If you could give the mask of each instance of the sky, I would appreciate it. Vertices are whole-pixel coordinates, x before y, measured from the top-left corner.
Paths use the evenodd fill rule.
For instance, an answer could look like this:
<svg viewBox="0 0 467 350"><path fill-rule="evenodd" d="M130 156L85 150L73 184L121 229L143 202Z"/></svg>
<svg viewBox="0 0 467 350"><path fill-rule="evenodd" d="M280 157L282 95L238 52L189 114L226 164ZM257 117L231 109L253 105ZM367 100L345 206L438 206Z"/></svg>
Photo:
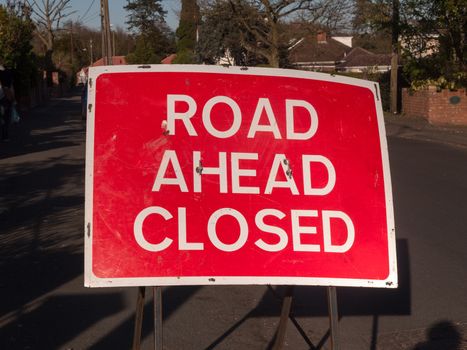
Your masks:
<svg viewBox="0 0 467 350"><path fill-rule="evenodd" d="M74 19L80 19L85 24L90 27L96 28L100 28L100 23L99 8L100 0L72 0L70 2L72 9L78 11L74 15ZM125 21L126 13L123 7L127 4L127 0L108 0L109 4L109 10L110 22L115 25L126 29ZM166 20L170 27L175 30L178 25L178 18L176 13L180 8L180 0L162 0L164 8L167 12Z"/></svg>
<svg viewBox="0 0 467 350"><path fill-rule="evenodd" d="M77 12L69 18L75 21L79 19L84 24L90 27L98 29L100 28L100 0L71 0L70 3L71 9ZM127 4L127 0L108 0L109 4L109 15L111 24L126 29L125 21L126 13L123 7ZM174 30L177 28L179 20L176 13L180 8L180 0L162 0L162 4L167 12L166 20L169 26ZM0 0L0 4L5 4L7 0Z"/></svg>

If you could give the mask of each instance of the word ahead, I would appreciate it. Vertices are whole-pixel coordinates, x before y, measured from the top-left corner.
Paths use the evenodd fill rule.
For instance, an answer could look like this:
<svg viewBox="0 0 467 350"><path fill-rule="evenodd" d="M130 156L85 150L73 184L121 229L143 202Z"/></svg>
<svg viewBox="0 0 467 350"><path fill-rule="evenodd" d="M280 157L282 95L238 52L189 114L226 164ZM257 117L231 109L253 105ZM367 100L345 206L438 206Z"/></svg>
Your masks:
<svg viewBox="0 0 467 350"><path fill-rule="evenodd" d="M232 284L283 284L396 287L397 279L391 186L383 120L377 84L361 80L288 70L179 66L157 66L147 69L125 66L90 68L86 182L85 285L92 286Z"/></svg>

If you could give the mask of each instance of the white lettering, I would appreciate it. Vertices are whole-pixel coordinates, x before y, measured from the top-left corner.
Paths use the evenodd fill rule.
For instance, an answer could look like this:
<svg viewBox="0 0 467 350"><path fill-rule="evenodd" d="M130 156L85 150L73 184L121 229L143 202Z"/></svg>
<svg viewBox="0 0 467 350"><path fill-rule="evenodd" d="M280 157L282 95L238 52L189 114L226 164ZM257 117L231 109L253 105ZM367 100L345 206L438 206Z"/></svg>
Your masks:
<svg viewBox="0 0 467 350"><path fill-rule="evenodd" d="M292 232L293 245L294 251L309 252L319 252L321 247L317 244L305 244L301 243L301 234L316 234L317 232L316 227L312 226L300 226L300 217L318 217L318 210L291 210Z"/></svg>
<svg viewBox="0 0 467 350"><path fill-rule="evenodd" d="M278 210L272 209L263 209L258 212L255 217L255 222L257 227L264 232L275 234L279 237L279 242L275 244L271 244L267 243L262 239L256 240L255 245L265 251L271 252L275 252L283 250L287 245L288 241L288 237L286 232L281 228L264 223L264 218L267 216L273 216L282 219L286 216L284 213Z"/></svg>
<svg viewBox="0 0 467 350"><path fill-rule="evenodd" d="M154 192L159 191L162 185L178 185L181 192L188 192L188 190L180 165L177 156L176 152L173 150L165 150L161 163L158 170L154 184L152 190ZM174 178L165 178L169 162L172 166L175 174Z"/></svg>
<svg viewBox="0 0 467 350"><path fill-rule="evenodd" d="M267 194L271 194L274 187L275 188L289 188L292 194L297 195L299 194L298 189L292 176L287 173L287 169L285 164L286 158L284 154L276 154L274 158L273 164L271 168L266 186L264 193ZM286 180L284 181L276 181L279 166L281 166Z"/></svg>
<svg viewBox="0 0 467 350"><path fill-rule="evenodd" d="M286 121L287 139L298 140L305 140L309 139L314 136L317 130L318 126L318 117L317 113L315 109L311 104L306 101L300 100L290 100L286 99ZM300 133L295 131L294 108L299 107L305 108L308 112L310 116L310 120L311 124L309 130L305 132Z"/></svg>
<svg viewBox="0 0 467 350"><path fill-rule="evenodd" d="M227 193L227 169L226 152L219 152L219 168L211 167L205 167L201 160L201 156L199 151L193 151L193 165L194 187L194 192L201 192L201 178L205 177L205 175L219 175L219 179L220 193Z"/></svg>
<svg viewBox="0 0 467 350"><path fill-rule="evenodd" d="M342 211L325 210L321 211L315 210L291 209L290 215L292 230L291 234L292 250L298 252L321 252L321 244L308 242L303 244L302 239L304 235L313 235L318 238L317 233L317 227L309 223L305 224L300 220L322 217L322 244L324 253L345 253L351 249L355 240L355 230L354 225L350 217ZM233 208L221 208L211 214L204 229L194 229L198 232L206 230L208 237L213 246L223 252L232 252L237 251L244 247L248 240L249 232L249 225L243 214ZM271 239L266 241L262 238L257 239L254 243L258 248L266 252L277 252L286 248L289 243L288 233L280 227L265 223L266 217L270 216L282 220L287 215L280 210L268 208L257 211L255 218L255 225L259 231L277 236L276 243L270 243ZM164 236L159 243L152 243L147 240L143 231L144 222L150 215L157 214L167 221L173 218L171 213L162 207L152 206L141 211L136 217L133 227L134 238L140 247L151 252L160 252L171 246L173 240ZM178 207L178 250L183 251L201 251L205 248L203 242L188 242L187 231L187 209L183 207ZM218 236L230 237L235 236L235 228L225 223L221 225L227 230L218 234L218 220L225 216L231 216L238 222L239 230L237 240L232 243L225 243ZM343 231L333 235L331 223L340 220L345 224L347 237L342 244ZM336 240L338 235L339 244L332 243L332 239ZM198 227L201 223L195 223Z"/></svg>
<svg viewBox="0 0 467 350"><path fill-rule="evenodd" d="M242 117L240 108L236 102L232 99L226 96L217 96L210 99L204 106L202 115L203 123L207 131L213 136L219 138L227 138L233 136L239 129L241 125ZM222 131L215 129L212 123L211 118L211 112L213 107L219 103L223 103L228 105L231 109L233 113L233 120L232 124L228 130Z"/></svg>
<svg viewBox="0 0 467 350"><path fill-rule="evenodd" d="M236 210L231 208L223 208L214 212L209 219L208 224L208 235L210 239L214 246L223 251L228 252L232 252L238 250L243 247L247 240L248 236L248 225L246 220L242 214ZM231 216L235 218L239 224L240 228L239 236L236 242L231 244L226 244L219 240L216 229L217 222L221 217L227 215Z"/></svg>
<svg viewBox="0 0 467 350"><path fill-rule="evenodd" d="M187 95L167 95L167 128L169 135L175 135L175 120L177 119L182 120L189 135L192 136L197 136L197 134L190 120L190 119L195 113L197 108L195 100L191 97ZM185 102L188 106L188 110L185 112L175 112L175 106L176 102Z"/></svg>
<svg viewBox="0 0 467 350"><path fill-rule="evenodd" d="M342 253L346 253L352 246L355 238L355 229L352 221L348 215L340 211L335 211L323 210L322 214L323 224L324 252ZM331 239L331 224L330 226L331 219L341 219L345 224L347 228L347 239L345 243L341 245L336 245L332 244Z"/></svg>
<svg viewBox="0 0 467 350"><path fill-rule="evenodd" d="M247 137L250 138L254 138L257 131L258 132L272 132L275 139L280 139L282 138L279 130L275 116L268 98L260 98L257 105L249 131ZM268 125L258 125L263 111L264 110L268 119L269 123Z"/></svg>
<svg viewBox="0 0 467 350"><path fill-rule="evenodd" d="M249 177L256 177L256 169L240 169L240 160L258 160L258 153L231 153L232 188L232 193L240 193L259 194L260 192L259 187L245 186L240 186L240 177L248 176Z"/></svg>
<svg viewBox="0 0 467 350"><path fill-rule="evenodd" d="M164 250L170 246L173 240L169 238L165 237L161 243L155 244L148 242L144 236L143 229L143 225L144 221L149 215L154 214L158 214L166 220L172 219L172 215L165 209L161 207L155 206L144 208L137 216L135 220L133 229L135 238L137 243L144 249L153 252L158 252Z"/></svg>
<svg viewBox="0 0 467 350"><path fill-rule="evenodd" d="M204 248L204 244L199 242L187 242L187 237L186 214L186 208L182 207L178 208L178 220L179 242L179 250L203 250Z"/></svg>
<svg viewBox="0 0 467 350"><path fill-rule="evenodd" d="M336 173L333 165L328 158L320 155L303 155L302 158L303 173L304 191L304 195L321 195L321 196L329 194L333 190L336 180ZM328 182L324 187L320 188L313 188L312 186L311 177L312 179L310 164L312 162L317 162L321 163L326 167L328 175Z"/></svg>

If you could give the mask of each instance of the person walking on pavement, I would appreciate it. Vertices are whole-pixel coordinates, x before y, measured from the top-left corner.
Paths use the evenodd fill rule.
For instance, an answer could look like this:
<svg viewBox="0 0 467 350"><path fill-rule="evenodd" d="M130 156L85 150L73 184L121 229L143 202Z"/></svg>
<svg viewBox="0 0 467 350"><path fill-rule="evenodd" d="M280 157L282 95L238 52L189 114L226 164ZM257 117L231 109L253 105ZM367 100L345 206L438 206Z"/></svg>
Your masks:
<svg viewBox="0 0 467 350"><path fill-rule="evenodd" d="M1 124L2 131L1 132L1 137L2 141L9 141L9 126L11 122L12 113L12 109L15 102L15 97L13 85L13 77L11 71L5 68L3 64L2 65L0 61L0 111L2 115Z"/></svg>

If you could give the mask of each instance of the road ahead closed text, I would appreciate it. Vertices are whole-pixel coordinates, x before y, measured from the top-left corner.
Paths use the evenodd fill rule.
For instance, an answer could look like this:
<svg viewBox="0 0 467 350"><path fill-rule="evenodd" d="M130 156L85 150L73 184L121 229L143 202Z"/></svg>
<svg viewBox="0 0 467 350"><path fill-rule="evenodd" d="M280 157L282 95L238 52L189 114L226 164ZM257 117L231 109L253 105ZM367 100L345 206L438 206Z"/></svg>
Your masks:
<svg viewBox="0 0 467 350"><path fill-rule="evenodd" d="M152 191L159 192L162 186L174 186L174 191L181 193L202 193L203 182L213 181L211 177L215 177L219 193L246 194L269 194L282 189L290 195L323 196L331 192L336 181L335 169L331 161L323 155L315 154L302 154L300 164L292 165L284 154L273 154L267 177L259 180L255 166L260 157L260 153L234 152L217 152L216 163L209 165L202 162L202 153L198 150L193 150L192 162L193 166L183 171L176 150L166 149L163 154L155 179ZM201 123L207 134L213 138L226 139L234 137L239 131L253 139L257 133L266 133L273 139L299 140L307 143L318 130L319 119L315 109L309 102L302 100L284 100L285 114L281 116L287 132L282 137L278 123L269 98L258 99L251 122L247 124L243 122L242 107L234 100L226 96L215 96L208 100L202 108ZM268 207L258 211L254 217L255 229L274 236L271 244L261 238L254 242L259 249L271 252L283 250L290 242L285 229L265 223L269 216L280 220L289 214L292 225L290 226L292 249L296 251L311 252L321 252L320 244L302 243L301 235L318 233L315 226L300 225L301 218L319 218L322 222L323 248L324 252L343 253L349 250L353 244L355 231L351 218L342 211L309 209L305 210L292 209L287 213ZM186 207L177 207L178 250L204 250L204 242L188 242L187 227L204 226L210 242L219 250L230 252L243 248L248 239L249 225L242 212L232 208L219 208L212 213L206 222L187 223ZM190 95L167 95L167 121L161 126L166 127L165 135L175 135L177 128L184 128L189 137L197 137L198 134L191 120L197 112L199 107ZM152 206L142 210L136 218L134 226L135 237L140 246L149 251L160 251L169 247L174 240L163 236L161 243L150 243L145 237L143 226L145 219L150 215L159 215L165 220L173 219L174 215L161 206ZM217 232L217 222L226 216L232 218L238 227L238 238L230 243L223 242ZM230 122L226 130L217 130L213 123L213 110L219 105L227 106ZM331 220L340 220L346 225L346 238L344 243L337 245L332 243ZM325 169L326 184L317 188L312 186L312 162ZM295 129L295 111L298 107L304 109L305 124L309 125L306 130L299 132ZM301 171L303 183L297 184L294 179L292 166L296 172ZM251 177L255 186L241 186L243 177ZM188 189L186 177L193 178L193 186ZM249 164L242 169L241 163ZM259 122L264 114L264 122ZM176 106L181 110L186 112L178 112ZM168 175L172 169L174 175ZM248 129L241 132L242 127Z"/></svg>
<svg viewBox="0 0 467 350"><path fill-rule="evenodd" d="M142 284L270 283L390 286L396 283L393 224L386 151L382 139L376 87L316 79L312 76L278 76L241 71L224 74L220 68L206 68L199 72L157 71L153 72L127 71L106 73L96 76L94 91L94 118L90 118L92 139L88 141L88 157L92 156L92 165L86 169L93 185L87 184L87 200L93 199L91 207L87 205L88 236L90 248L87 264L89 285L135 285Z"/></svg>

